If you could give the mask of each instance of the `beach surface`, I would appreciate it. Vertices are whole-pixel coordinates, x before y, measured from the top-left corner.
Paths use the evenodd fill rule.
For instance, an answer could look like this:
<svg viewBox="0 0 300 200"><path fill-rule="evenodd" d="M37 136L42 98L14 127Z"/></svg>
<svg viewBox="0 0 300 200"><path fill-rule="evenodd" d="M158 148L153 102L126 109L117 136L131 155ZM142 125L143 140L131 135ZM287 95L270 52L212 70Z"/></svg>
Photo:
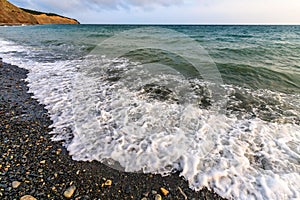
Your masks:
<svg viewBox="0 0 300 200"><path fill-rule="evenodd" d="M28 91L28 87L25 80L29 71L3 62L0 66L0 89L1 93L0 100L0 156L0 199L19 199L27 194L37 199L63 199L67 197L71 199L184 199L221 199L218 195L206 189L196 192L190 189L187 182L178 176L179 173L164 177L160 175L120 172L98 162L80 162L74 161L63 146L61 142L55 142L51 141L50 129L51 121L44 106L39 104Z"/></svg>

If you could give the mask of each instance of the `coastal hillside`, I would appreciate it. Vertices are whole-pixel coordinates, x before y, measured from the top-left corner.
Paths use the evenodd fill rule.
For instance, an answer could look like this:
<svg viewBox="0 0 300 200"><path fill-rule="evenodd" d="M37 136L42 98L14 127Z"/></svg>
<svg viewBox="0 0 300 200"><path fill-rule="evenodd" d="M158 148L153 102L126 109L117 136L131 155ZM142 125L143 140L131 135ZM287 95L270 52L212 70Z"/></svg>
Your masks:
<svg viewBox="0 0 300 200"><path fill-rule="evenodd" d="M12 4L6 0L0 0L0 25L20 25L24 24L28 25L41 24L80 24L77 20L58 15L51 13L45 13L26 9L20 8Z"/></svg>

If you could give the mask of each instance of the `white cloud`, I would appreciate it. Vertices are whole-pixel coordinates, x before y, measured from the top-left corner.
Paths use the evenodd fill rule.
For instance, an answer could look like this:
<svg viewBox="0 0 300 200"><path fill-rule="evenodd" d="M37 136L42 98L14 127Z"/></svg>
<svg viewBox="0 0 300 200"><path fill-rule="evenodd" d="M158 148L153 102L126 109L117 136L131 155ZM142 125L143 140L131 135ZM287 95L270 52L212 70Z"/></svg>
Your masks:
<svg viewBox="0 0 300 200"><path fill-rule="evenodd" d="M12 0L12 2L15 2L20 5L29 6L33 8L52 9L64 11L79 10L77 9L86 10L115 10L122 9L141 8L146 9L153 8L157 6L162 6L166 7L183 3L184 0L61 0L57 1L49 0Z"/></svg>

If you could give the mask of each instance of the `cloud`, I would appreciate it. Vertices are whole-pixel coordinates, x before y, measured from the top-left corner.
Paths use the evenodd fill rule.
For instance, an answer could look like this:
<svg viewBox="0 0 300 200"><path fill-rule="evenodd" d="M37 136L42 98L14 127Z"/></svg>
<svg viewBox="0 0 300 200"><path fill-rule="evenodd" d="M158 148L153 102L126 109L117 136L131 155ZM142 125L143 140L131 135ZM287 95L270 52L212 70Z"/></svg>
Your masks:
<svg viewBox="0 0 300 200"><path fill-rule="evenodd" d="M141 8L146 10L150 8L161 7L165 7L182 4L185 0L61 0L57 1L49 0L12 0L13 4L15 2L20 5L21 4L28 7L37 9L50 10L57 10L65 12L77 10L114 10L118 10L123 9L128 10L132 8Z"/></svg>
<svg viewBox="0 0 300 200"><path fill-rule="evenodd" d="M88 0L86 1L82 0L81 3L84 4L93 10L104 10L111 9L115 10L124 9L128 10L132 8L141 8L145 10L152 9L156 7L162 7L160 6L167 7L181 4L185 0Z"/></svg>

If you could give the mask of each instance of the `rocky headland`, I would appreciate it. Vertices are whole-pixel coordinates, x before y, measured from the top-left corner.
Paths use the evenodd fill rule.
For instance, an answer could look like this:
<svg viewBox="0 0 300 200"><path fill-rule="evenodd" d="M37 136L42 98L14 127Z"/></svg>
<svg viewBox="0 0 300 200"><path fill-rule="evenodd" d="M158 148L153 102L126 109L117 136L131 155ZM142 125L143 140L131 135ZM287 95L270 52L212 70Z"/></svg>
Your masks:
<svg viewBox="0 0 300 200"><path fill-rule="evenodd" d="M0 0L0 25L26 25L47 24L80 24L77 20L62 16L52 13L46 13L20 8L12 4L6 0Z"/></svg>

